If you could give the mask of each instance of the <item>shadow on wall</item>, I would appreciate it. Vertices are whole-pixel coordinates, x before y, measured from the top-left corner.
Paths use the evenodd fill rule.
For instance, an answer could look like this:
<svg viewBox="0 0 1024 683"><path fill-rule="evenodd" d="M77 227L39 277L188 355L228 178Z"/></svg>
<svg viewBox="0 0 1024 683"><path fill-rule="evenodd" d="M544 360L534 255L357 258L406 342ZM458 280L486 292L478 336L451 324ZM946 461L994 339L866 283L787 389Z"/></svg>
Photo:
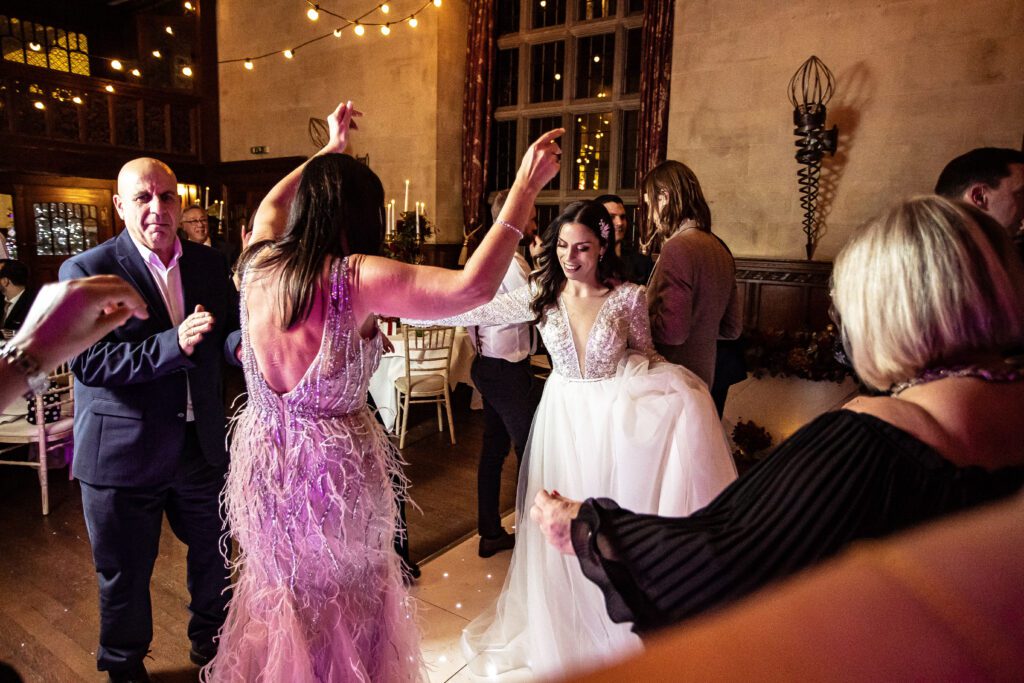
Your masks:
<svg viewBox="0 0 1024 683"><path fill-rule="evenodd" d="M817 245L827 232L829 215L834 205L836 194L846 168L858 129L862 111L873 98L875 90L875 82L866 64L861 60L836 77L837 94L829 110L829 124L837 125L839 132L836 154L822 159L812 243Z"/></svg>

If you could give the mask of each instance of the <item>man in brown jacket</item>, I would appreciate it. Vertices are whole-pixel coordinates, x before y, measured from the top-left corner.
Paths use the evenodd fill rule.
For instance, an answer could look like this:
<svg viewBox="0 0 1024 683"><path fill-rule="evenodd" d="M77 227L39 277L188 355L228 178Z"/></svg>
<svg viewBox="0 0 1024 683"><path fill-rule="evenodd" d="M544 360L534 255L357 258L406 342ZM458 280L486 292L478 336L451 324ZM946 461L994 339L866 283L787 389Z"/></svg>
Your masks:
<svg viewBox="0 0 1024 683"><path fill-rule="evenodd" d="M666 239L648 285L649 310L653 337L657 349L667 360L690 369L711 387L714 377L717 339L736 339L742 330L733 257L723 242L711 233L711 215L697 179L689 168L677 161L666 161L653 168L644 179L643 188L654 224Z"/></svg>

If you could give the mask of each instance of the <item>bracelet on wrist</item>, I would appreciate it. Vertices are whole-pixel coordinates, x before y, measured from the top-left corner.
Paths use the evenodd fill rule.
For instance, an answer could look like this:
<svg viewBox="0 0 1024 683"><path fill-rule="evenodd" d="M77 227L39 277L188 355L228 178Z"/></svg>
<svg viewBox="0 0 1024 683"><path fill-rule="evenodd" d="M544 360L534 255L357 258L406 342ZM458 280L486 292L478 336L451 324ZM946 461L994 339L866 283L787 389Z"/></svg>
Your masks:
<svg viewBox="0 0 1024 683"><path fill-rule="evenodd" d="M525 237L523 231L516 226L509 222L498 218L495 222L496 224L517 234L520 240Z"/></svg>
<svg viewBox="0 0 1024 683"><path fill-rule="evenodd" d="M8 364L16 369L24 375L29 389L25 396L28 400L35 394L45 392L49 387L49 376L47 371L41 369L38 360L13 343L9 342L0 349L0 358L7 360Z"/></svg>

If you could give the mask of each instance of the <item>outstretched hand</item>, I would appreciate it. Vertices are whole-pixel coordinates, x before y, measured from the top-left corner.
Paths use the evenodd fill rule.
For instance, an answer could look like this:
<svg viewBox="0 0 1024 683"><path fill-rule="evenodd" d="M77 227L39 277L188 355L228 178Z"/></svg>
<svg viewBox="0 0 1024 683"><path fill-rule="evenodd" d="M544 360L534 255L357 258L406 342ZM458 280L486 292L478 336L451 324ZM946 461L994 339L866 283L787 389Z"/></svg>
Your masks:
<svg viewBox="0 0 1024 683"><path fill-rule="evenodd" d="M337 107L327 118L329 130L329 140L320 153L343 153L347 147L349 131L359 129L353 118L363 114L355 109L351 101L341 102Z"/></svg>
<svg viewBox="0 0 1024 683"><path fill-rule="evenodd" d="M582 503L563 497L555 491L549 493L542 488L537 494L533 505L530 510L530 519L538 525L550 544L562 553L569 555L576 555L571 540L571 521L577 517Z"/></svg>
<svg viewBox="0 0 1024 683"><path fill-rule="evenodd" d="M148 317L145 302L134 288L121 278L110 274L46 284L38 293L22 327L12 341L38 360L43 370L51 370L60 363L84 350L132 317L143 319Z"/></svg>
<svg viewBox="0 0 1024 683"><path fill-rule="evenodd" d="M561 150L556 140L565 132L565 128L558 128L547 132L540 136L526 151L517 174L516 182L523 183L535 193L540 191L546 184L558 174L560 166Z"/></svg>

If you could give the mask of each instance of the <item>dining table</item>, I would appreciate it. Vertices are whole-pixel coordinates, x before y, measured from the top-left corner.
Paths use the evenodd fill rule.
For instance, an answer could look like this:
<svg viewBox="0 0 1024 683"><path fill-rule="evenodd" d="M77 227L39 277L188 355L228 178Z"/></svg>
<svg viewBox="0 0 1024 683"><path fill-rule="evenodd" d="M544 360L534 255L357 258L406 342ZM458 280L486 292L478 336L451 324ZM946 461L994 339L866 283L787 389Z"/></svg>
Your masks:
<svg viewBox="0 0 1024 683"><path fill-rule="evenodd" d="M394 382L405 373L405 358L406 352L404 334L402 328L392 328L392 333L388 334L386 328L382 326L382 330L394 346L394 350L384 354L377 369L370 378L369 391L377 408L379 416L385 427L390 432L394 431L398 405ZM472 364L476 354L473 341L464 327L456 327L449 373L449 387L452 391L459 382L473 386L470 375Z"/></svg>

